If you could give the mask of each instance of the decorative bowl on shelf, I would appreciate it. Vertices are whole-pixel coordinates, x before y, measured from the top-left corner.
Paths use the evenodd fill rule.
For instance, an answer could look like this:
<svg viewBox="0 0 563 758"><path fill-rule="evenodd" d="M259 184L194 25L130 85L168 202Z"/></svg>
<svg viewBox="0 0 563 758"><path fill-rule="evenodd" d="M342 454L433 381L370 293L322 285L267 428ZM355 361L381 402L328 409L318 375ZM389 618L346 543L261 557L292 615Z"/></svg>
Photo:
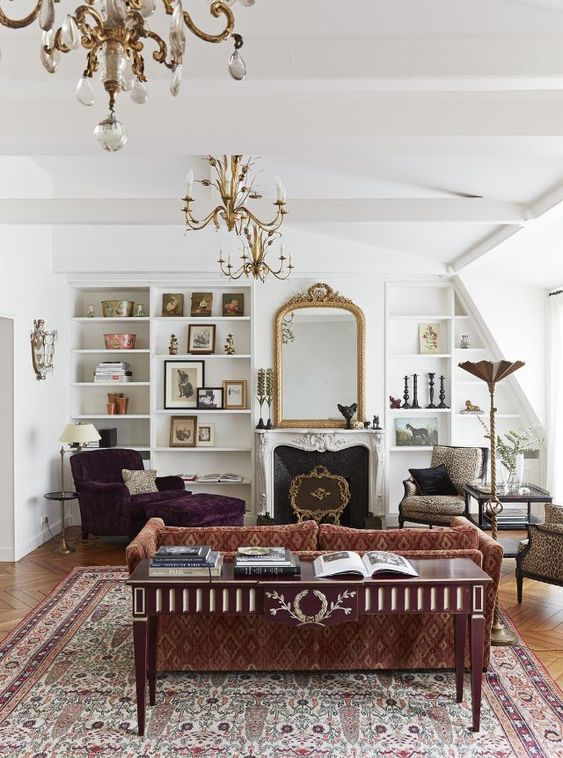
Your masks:
<svg viewBox="0 0 563 758"><path fill-rule="evenodd" d="M103 317L114 318L118 318L133 317L134 301L122 300L109 300L107 301L102 301L102 309Z"/></svg>
<svg viewBox="0 0 563 758"><path fill-rule="evenodd" d="M105 347L109 350L113 349L116 350L123 350L134 349L136 344L136 334L118 333L114 334L104 334Z"/></svg>

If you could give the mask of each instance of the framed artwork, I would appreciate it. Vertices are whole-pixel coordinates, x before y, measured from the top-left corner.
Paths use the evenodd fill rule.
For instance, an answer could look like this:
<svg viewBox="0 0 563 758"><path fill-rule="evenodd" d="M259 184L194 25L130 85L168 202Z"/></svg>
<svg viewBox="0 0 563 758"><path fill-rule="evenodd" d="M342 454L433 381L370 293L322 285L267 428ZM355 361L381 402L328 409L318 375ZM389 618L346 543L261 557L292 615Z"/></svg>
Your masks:
<svg viewBox="0 0 563 758"><path fill-rule="evenodd" d="M215 445L215 425L207 423L199 423L197 429L197 443L196 443L198 447L213 446Z"/></svg>
<svg viewBox="0 0 563 758"><path fill-rule="evenodd" d="M221 387L209 388L201 387L197 389L197 408L202 410L209 409L223 409L223 388Z"/></svg>
<svg viewBox="0 0 563 758"><path fill-rule="evenodd" d="M222 316L244 316L244 293L228 293L222 295Z"/></svg>
<svg viewBox="0 0 563 758"><path fill-rule="evenodd" d="M169 447L195 447L197 434L197 416L172 416L170 419L170 428Z"/></svg>
<svg viewBox="0 0 563 758"><path fill-rule="evenodd" d="M184 312L184 294L179 294L165 293L162 297L162 317L182 317Z"/></svg>
<svg viewBox="0 0 563 758"><path fill-rule="evenodd" d="M224 402L224 409L245 409L247 406L247 380L223 380Z"/></svg>
<svg viewBox="0 0 563 758"><path fill-rule="evenodd" d="M187 352L193 354L212 354L215 350L215 338L216 328L214 324L207 325L190 324L188 328L188 339Z"/></svg>
<svg viewBox="0 0 563 758"><path fill-rule="evenodd" d="M191 316L211 316L213 299L213 294L209 292L193 292L191 299Z"/></svg>
<svg viewBox="0 0 563 758"><path fill-rule="evenodd" d="M164 360L164 409L185 409L197 407L197 388L204 385L204 362L200 360Z"/></svg>
<svg viewBox="0 0 563 758"><path fill-rule="evenodd" d="M432 447L438 443L437 417L423 417L419 416L412 418L407 417L395 419L395 442L396 446Z"/></svg>
<svg viewBox="0 0 563 758"><path fill-rule="evenodd" d="M420 354L427 354L440 353L440 323L424 323L419 325L419 348Z"/></svg>

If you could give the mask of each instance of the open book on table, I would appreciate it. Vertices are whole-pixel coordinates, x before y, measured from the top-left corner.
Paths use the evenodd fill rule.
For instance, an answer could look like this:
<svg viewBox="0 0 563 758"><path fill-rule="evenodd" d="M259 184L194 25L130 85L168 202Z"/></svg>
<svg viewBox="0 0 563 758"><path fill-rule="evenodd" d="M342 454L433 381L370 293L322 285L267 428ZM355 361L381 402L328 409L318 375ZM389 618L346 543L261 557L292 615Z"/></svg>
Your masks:
<svg viewBox="0 0 563 758"><path fill-rule="evenodd" d="M316 577L324 577L342 574L355 573L367 578L381 572L394 572L412 576L419 576L412 563L402 556L393 553L381 551L368 551L362 558L358 553L351 551L338 551L319 556L313 563L314 572Z"/></svg>

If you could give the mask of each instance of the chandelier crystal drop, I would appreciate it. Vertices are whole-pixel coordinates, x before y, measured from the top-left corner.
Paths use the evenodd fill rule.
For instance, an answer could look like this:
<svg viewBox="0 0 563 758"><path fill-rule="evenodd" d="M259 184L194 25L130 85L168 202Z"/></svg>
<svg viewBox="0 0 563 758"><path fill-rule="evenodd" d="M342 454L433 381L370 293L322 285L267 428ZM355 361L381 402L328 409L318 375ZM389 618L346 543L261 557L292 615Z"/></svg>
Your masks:
<svg viewBox="0 0 563 758"><path fill-rule="evenodd" d="M109 152L117 152L127 143L127 134L125 128L121 122L117 120L113 112L110 112L107 118L100 122L96 127L94 131L94 135L101 147Z"/></svg>
<svg viewBox="0 0 563 758"><path fill-rule="evenodd" d="M105 149L115 150L98 137L102 124L118 124L124 138L119 147L124 146L126 139L125 130L114 114L116 98L122 92L130 91L132 100L139 104L146 102L148 96L144 56L165 66L172 74L170 90L173 97L179 93L187 42L186 29L203 42L218 43L231 38L235 48L229 59L228 69L233 79L240 80L246 76L246 66L239 51L243 43L241 35L234 33L234 14L230 7L232 0L212 0L209 8L211 16L222 21L223 29L215 34L207 33L197 26L183 6L180 0L85 0L71 13L66 15L60 27L56 28L56 0L36 0L36 5L27 16L14 19L8 17L2 8L0 0L0 25L15 29L27 27L37 20L42 31L40 54L41 63L50 74L57 70L60 56L80 47L86 51L85 69L76 89L76 97L82 105L94 105L94 93L90 83L95 73L99 72L105 90L109 98L110 115L95 128L96 137ZM157 2L163 13L171 17L168 36L166 41L148 26L147 20L156 14ZM241 0L241 5L252 5L255 0ZM105 135L105 126L101 131Z"/></svg>

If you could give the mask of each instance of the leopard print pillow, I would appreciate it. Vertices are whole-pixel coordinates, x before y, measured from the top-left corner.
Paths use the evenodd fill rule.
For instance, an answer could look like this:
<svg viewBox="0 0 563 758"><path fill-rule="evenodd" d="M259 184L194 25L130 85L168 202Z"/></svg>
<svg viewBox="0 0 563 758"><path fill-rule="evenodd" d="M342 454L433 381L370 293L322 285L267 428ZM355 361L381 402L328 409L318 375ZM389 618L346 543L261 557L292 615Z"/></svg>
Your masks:
<svg viewBox="0 0 563 758"><path fill-rule="evenodd" d="M132 470L122 469L122 475L123 481L132 495L137 495L142 494L159 492L155 482L157 474L157 470Z"/></svg>

